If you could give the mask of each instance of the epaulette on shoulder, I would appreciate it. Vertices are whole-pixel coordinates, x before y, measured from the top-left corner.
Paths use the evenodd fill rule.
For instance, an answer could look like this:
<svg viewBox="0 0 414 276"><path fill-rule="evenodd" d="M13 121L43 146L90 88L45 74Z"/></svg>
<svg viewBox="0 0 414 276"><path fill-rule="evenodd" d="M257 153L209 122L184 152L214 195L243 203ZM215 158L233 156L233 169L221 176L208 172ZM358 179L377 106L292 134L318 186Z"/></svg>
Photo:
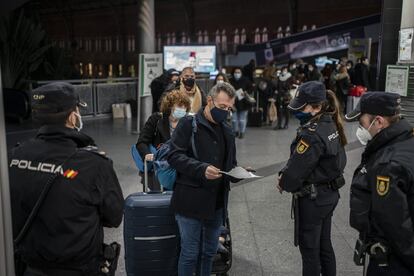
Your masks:
<svg viewBox="0 0 414 276"><path fill-rule="evenodd" d="M104 151L100 151L98 148L98 147L90 145L91 146L85 146L87 147L80 148L80 150L89 152L97 155L103 158L108 159L109 159L105 152Z"/></svg>
<svg viewBox="0 0 414 276"><path fill-rule="evenodd" d="M317 122L311 122L307 124L303 127L306 129L312 132L315 132L317 130L318 124Z"/></svg>
<svg viewBox="0 0 414 276"><path fill-rule="evenodd" d="M17 148L21 146L22 146L21 142L17 142L13 147L13 148Z"/></svg>

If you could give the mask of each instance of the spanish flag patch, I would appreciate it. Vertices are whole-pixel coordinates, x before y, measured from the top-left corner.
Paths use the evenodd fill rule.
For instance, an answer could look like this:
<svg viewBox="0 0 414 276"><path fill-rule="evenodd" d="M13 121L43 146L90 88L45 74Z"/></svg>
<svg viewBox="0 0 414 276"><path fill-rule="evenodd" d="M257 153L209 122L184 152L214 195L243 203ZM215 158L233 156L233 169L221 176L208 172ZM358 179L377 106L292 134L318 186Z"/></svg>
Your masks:
<svg viewBox="0 0 414 276"><path fill-rule="evenodd" d="M73 179L78 175L78 171L70 170L72 169L67 169L64 173L63 175L64 177L69 179Z"/></svg>
<svg viewBox="0 0 414 276"><path fill-rule="evenodd" d="M297 153L302 154L309 148L309 144L307 143L306 143L302 138L297 145L296 149Z"/></svg>
<svg viewBox="0 0 414 276"><path fill-rule="evenodd" d="M388 193L389 189L390 181L390 177L386 176L377 176L377 178L376 189L379 196L384 196Z"/></svg>

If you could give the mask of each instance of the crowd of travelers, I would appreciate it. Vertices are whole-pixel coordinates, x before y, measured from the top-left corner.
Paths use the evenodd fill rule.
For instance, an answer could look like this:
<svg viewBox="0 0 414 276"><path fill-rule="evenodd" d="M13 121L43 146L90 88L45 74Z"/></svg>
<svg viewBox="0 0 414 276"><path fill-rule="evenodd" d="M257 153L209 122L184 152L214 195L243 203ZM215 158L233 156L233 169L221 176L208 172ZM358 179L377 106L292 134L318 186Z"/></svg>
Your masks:
<svg viewBox="0 0 414 276"><path fill-rule="evenodd" d="M140 275L210 276L220 260L225 269L217 275L226 275L231 263L231 243L228 211L230 184L248 177L242 176L255 171L250 167L241 167L237 162L235 138L244 139L247 123L275 124L274 130L288 129L291 112L300 125L290 147L290 158L276 175L276 191L292 193L292 215L294 219L294 245L299 247L302 259L302 276L336 276L336 259L331 240L332 216L340 198L339 191L345 184L344 171L347 161L345 146L348 142L342 121L360 121L355 136L366 147L352 180L350 200L350 225L360 233L354 252L354 263L365 266L365 275L413 275L414 239L413 230L413 174L414 138L411 125L401 116L400 96L394 93L374 92L363 93L359 105L347 107L350 89L355 85L371 91L369 61L364 57L355 65L344 58L337 64L327 64L320 72L316 65L298 60L280 68L270 63L257 78L254 60L244 67L234 67L230 78L224 73L218 73L211 88L206 94L197 84L194 69L186 66L181 72L171 69L151 83L154 104L153 113L146 122L133 148L145 165L142 178L150 193L132 194L125 200L111 160L106 154L98 149L93 139L82 132L83 123L80 110L86 106L72 85L58 81L34 89L32 97L32 116L41 126L36 137L17 145L10 151L9 158L16 274L20 276L70 276L103 275L114 276L121 248L116 242L104 244L104 227L118 227L124 218L124 239L126 267ZM160 169L149 173L147 169L147 162ZM173 172L164 180L158 175L163 171ZM133 240L125 238L129 232L133 232ZM230 174L237 169L241 174ZM163 255L166 261L158 262ZM169 268L161 273L162 266Z"/></svg>

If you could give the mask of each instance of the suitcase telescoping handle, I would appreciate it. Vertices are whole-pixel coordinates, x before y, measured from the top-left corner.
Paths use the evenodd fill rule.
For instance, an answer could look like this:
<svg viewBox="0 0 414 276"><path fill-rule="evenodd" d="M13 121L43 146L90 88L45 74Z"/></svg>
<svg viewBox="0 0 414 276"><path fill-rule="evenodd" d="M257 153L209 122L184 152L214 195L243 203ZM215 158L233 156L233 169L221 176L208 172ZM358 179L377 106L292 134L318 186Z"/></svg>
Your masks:
<svg viewBox="0 0 414 276"><path fill-rule="evenodd" d="M163 193L164 191L164 189L162 185L160 185L160 191L148 191L148 162L145 157L144 160L144 185L143 192L146 193ZM154 172L154 174L154 179L156 176Z"/></svg>
<svg viewBox="0 0 414 276"><path fill-rule="evenodd" d="M144 156L144 188L143 192L146 193L148 190L148 167L147 160Z"/></svg>

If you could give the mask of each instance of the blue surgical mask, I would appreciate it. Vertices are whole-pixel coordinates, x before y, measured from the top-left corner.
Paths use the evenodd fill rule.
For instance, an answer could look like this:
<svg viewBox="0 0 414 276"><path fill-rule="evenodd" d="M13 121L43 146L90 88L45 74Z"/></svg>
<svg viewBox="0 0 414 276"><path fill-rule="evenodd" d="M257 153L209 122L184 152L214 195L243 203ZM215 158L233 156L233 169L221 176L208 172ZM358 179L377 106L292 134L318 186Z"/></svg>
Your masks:
<svg viewBox="0 0 414 276"><path fill-rule="evenodd" d="M306 123L313 117L311 113L309 112L298 111L294 113L294 116L299 120L301 125L305 124Z"/></svg>
<svg viewBox="0 0 414 276"><path fill-rule="evenodd" d="M234 77L237 81L238 80L240 79L242 74L240 73L234 73Z"/></svg>
<svg viewBox="0 0 414 276"><path fill-rule="evenodd" d="M179 119L180 119L186 116L187 112L185 108L175 108L172 115L173 115L174 118Z"/></svg>
<svg viewBox="0 0 414 276"><path fill-rule="evenodd" d="M223 122L227 119L229 115L229 111L228 110L224 110L216 107L215 105L214 107L210 109L210 111L212 118L215 122L219 124Z"/></svg>

